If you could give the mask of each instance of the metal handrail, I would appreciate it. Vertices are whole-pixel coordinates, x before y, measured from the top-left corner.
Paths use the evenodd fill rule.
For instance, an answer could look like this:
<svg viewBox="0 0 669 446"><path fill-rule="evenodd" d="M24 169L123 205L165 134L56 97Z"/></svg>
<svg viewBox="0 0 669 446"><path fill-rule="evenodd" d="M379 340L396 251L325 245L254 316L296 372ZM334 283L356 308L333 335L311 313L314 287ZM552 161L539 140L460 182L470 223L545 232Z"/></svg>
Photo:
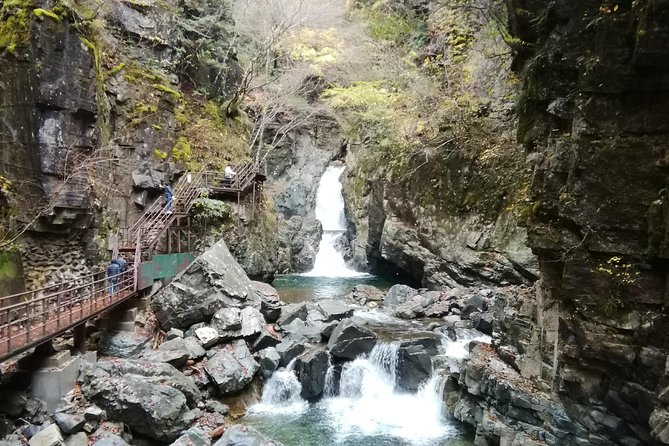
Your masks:
<svg viewBox="0 0 669 446"><path fill-rule="evenodd" d="M0 360L45 341L70 328L77 325L125 300L136 292L135 270L129 270L107 278L102 270L49 287L4 297L3 301L31 295L31 299L0 307ZM55 287L62 289L43 296L37 296L38 292ZM82 280L92 277L92 281L81 284Z"/></svg>

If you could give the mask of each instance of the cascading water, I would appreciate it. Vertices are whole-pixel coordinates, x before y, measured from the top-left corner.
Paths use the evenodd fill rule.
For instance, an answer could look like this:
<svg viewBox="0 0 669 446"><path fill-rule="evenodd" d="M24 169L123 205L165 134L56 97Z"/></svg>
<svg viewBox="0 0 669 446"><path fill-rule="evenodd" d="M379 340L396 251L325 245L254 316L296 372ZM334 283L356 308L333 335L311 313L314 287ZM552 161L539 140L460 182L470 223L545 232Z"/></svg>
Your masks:
<svg viewBox="0 0 669 446"><path fill-rule="evenodd" d="M275 413L295 413L306 409L308 403L300 397L302 388L293 370L294 368L295 359L293 359L285 369L274 372L263 388L261 402L255 405L251 408L251 412L258 413L268 412Z"/></svg>
<svg viewBox="0 0 669 446"><path fill-rule="evenodd" d="M277 406L270 406L268 393L263 392L263 401L250 410L249 421L253 422L255 414L261 412L264 416L257 425L271 436L287 445L320 446L331 443L352 446L389 446L418 445L433 446L459 443L459 431L456 425L445 417L442 398L444 379L437 374L416 393L403 392L396 387L396 380L399 345L394 343L377 344L367 358L363 356L343 365L339 379L338 393L333 379L335 366L331 365L326 375L326 389L320 401L299 412L286 413L285 398L279 398L282 402ZM276 388L276 384L270 382L266 386ZM299 390L294 389L295 394L299 395Z"/></svg>
<svg viewBox="0 0 669 446"><path fill-rule="evenodd" d="M342 255L337 249L337 241L346 231L346 222L344 212L344 202L340 177L344 170L344 166L329 166L320 180L316 201L316 218L321 222L323 231L322 238L320 242L313 269L304 275L315 277L351 277L364 276L367 274L357 272L348 268Z"/></svg>

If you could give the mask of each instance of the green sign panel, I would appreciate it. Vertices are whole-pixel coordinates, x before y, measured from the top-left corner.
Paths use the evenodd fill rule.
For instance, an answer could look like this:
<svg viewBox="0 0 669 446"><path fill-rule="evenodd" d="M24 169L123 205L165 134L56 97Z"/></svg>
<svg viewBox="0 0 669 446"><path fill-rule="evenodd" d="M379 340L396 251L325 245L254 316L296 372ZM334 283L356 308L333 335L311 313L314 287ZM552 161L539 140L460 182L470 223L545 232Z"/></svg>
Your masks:
<svg viewBox="0 0 669 446"><path fill-rule="evenodd" d="M154 281L167 278L172 278L185 269L195 260L195 253L178 253L176 254L165 254L155 255L151 262L144 262L140 264L138 274L138 290L142 290L151 287Z"/></svg>

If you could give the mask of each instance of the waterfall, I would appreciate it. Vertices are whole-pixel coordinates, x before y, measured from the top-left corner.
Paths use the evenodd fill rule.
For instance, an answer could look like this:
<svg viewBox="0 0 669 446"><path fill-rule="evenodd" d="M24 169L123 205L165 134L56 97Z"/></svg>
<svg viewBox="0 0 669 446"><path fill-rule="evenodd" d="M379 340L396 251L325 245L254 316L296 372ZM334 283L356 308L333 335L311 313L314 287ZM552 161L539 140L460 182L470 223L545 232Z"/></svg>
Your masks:
<svg viewBox="0 0 669 446"><path fill-rule="evenodd" d="M337 248L337 243L346 231L346 222L344 212L344 202L340 177L344 170L344 166L329 166L323 175L319 184L316 200L316 217L321 223L323 231L313 269L304 275L316 277L354 277L367 275L348 268L342 255Z"/></svg>
<svg viewBox="0 0 669 446"><path fill-rule="evenodd" d="M336 426L338 434L343 437L360 435L400 437L414 444L454 434L454 428L443 418L443 387L446 380L437 374L416 393L406 393L396 389L398 344L377 344L367 358L361 357L343 366L340 381L340 393L338 397L323 399L331 425Z"/></svg>
<svg viewBox="0 0 669 446"><path fill-rule="evenodd" d="M250 411L254 413L270 412L275 413L279 412L288 413L299 412L307 408L308 403L299 396L303 388L293 370L295 361L294 358L285 369L275 371L270 378L264 385L260 403L253 405Z"/></svg>
<svg viewBox="0 0 669 446"><path fill-rule="evenodd" d="M487 344L491 343L491 337L473 329L467 329L457 328L455 331L455 340L452 340L445 336L442 339L442 344L445 351L444 356L454 359L462 359L468 356L469 354L467 347L471 341L476 341Z"/></svg>

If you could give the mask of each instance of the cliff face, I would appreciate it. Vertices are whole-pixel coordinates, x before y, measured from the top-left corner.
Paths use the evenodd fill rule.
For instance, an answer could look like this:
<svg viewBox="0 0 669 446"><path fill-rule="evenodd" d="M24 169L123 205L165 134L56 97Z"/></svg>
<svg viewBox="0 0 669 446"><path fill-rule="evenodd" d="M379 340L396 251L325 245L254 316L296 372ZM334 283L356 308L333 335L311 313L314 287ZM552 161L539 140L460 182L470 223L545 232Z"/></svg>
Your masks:
<svg viewBox="0 0 669 446"><path fill-rule="evenodd" d="M397 9L396 14L413 24L416 30L411 38L420 44L407 51L417 70L424 78L399 93L416 100L398 100L409 104L393 108L394 128L382 131L358 132L359 137L351 139L346 160L348 168L345 183L345 193L352 230L352 261L356 266L381 271L390 267L404 271L424 286L438 288L479 283L496 284L526 284L536 280L539 268L535 258L525 244L527 235L521 224L527 214L528 202L526 194L529 176L523 149L515 140L516 121L514 103L518 82L510 68L508 51L497 21L487 11L499 13L496 2L443 1L439 2L389 2ZM394 139L390 136L396 127L402 130L402 135ZM376 17L372 14L370 29L374 35Z"/></svg>
<svg viewBox="0 0 669 446"><path fill-rule="evenodd" d="M514 63L524 81L519 110L518 139L525 147L532 176L529 190L532 214L528 225L529 245L539 259L541 279L536 296L520 296L509 300L497 330L497 351L523 375L539 381L555 402L544 406L547 413L528 423L541 427L550 444L656 444L669 442L665 366L669 350L666 307L666 228L667 128L669 56L669 4L652 1L619 2L559 1L547 5L521 0L508 2L513 43L518 52ZM519 422L532 438L540 438L523 423L523 410L499 410L501 405L488 403L494 417L509 426ZM500 437L492 429L480 430L481 445ZM474 400L486 399L480 393ZM460 389L467 388L460 379Z"/></svg>
<svg viewBox="0 0 669 446"><path fill-rule="evenodd" d="M23 0L0 3L0 77L0 176L3 192L0 250L20 250L29 287L61 280L63 275L79 275L100 264L104 250L113 249L118 229L130 226L153 200L162 199L159 183L173 181L185 169L198 170L205 164L236 162L248 156L246 134L248 125L243 115L231 113L223 103L235 91L240 73L234 50L230 48L232 20L225 4L203 0L173 1L111 1ZM63 251L74 253L72 258L62 255Z"/></svg>

